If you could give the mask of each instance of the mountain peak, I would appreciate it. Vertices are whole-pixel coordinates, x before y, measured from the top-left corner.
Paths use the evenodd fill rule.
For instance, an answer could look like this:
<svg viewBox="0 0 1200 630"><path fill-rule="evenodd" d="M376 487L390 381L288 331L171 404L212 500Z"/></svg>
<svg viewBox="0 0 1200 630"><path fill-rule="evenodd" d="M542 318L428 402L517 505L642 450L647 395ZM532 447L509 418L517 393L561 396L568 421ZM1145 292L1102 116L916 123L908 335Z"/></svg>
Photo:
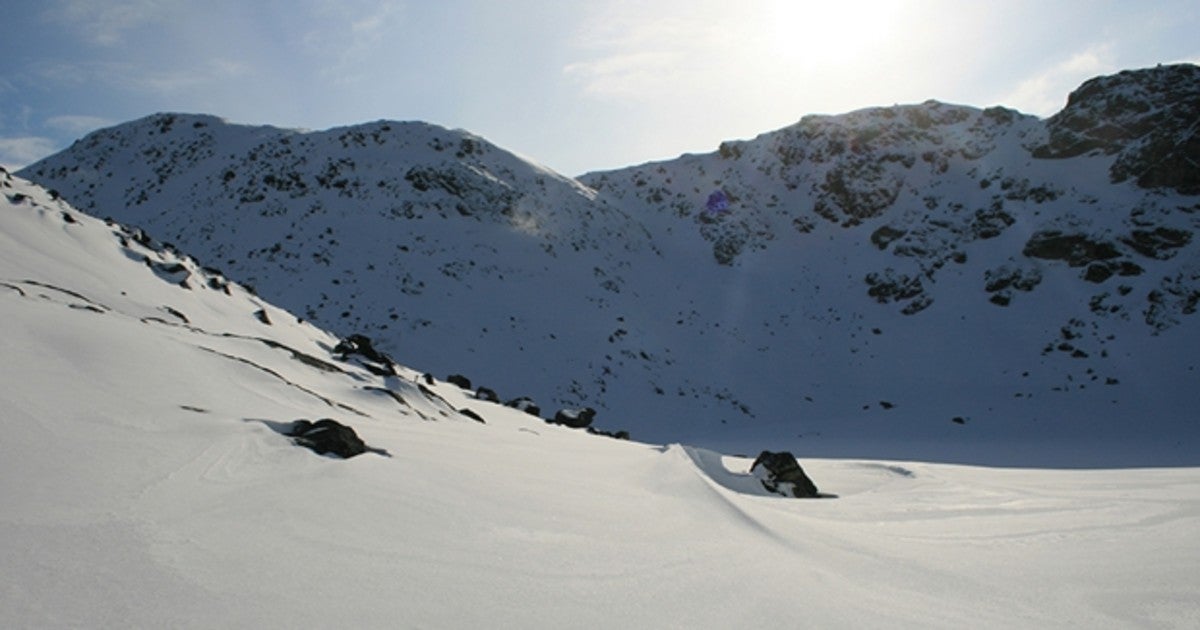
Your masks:
<svg viewBox="0 0 1200 630"><path fill-rule="evenodd" d="M1200 67L1188 63L1122 72L1089 80L1071 93L1065 108L1047 121L1048 143L1033 149L1034 156L1041 158L1068 158L1086 154L1117 155L1110 169L1111 179L1116 183L1132 180L1144 188L1170 188L1185 194L1200 194L1200 130L1195 123L1200 117Z"/></svg>
<svg viewBox="0 0 1200 630"><path fill-rule="evenodd" d="M1115 74L1096 77L1086 81L1068 96L1067 109L1105 109L1110 116L1125 112L1143 112L1169 106L1179 101L1193 98L1200 89L1200 66L1183 63L1122 71Z"/></svg>

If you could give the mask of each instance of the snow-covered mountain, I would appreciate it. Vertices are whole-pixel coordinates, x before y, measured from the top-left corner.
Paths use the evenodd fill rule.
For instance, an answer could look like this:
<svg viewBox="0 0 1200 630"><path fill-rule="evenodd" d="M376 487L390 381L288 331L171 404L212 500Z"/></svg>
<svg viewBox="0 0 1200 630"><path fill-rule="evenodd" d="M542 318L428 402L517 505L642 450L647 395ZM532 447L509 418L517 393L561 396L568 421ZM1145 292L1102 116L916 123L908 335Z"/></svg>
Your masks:
<svg viewBox="0 0 1200 630"><path fill-rule="evenodd" d="M896 461L805 459L807 472L836 500L796 500L770 495L747 470L751 460L682 444L655 445L591 436L473 396L471 392L365 352L273 305L209 267L137 229L92 218L53 193L0 170L0 320L5 321L0 368L0 602L5 628L406 627L747 627L768 626L952 628L1188 626L1198 617L1200 486L1195 468L1079 471L1007 470ZM348 460L317 456L283 435L297 419L324 417L352 426L374 451ZM1109 438L1103 446L1120 454L1128 445Z"/></svg>
<svg viewBox="0 0 1200 630"><path fill-rule="evenodd" d="M1194 462L1198 325L1192 316L1200 297L1200 261L1195 244L1200 68L1184 65L1127 72L1090 81L1072 94L1064 111L1045 121L999 107L983 109L934 102L812 117L752 140L723 143L716 152L569 179L468 134L419 123L382 122L321 132L244 127L203 116L161 114L100 131L21 172L81 207L134 224L205 259L279 304L340 334L365 333L400 360L443 375L459 371L508 398L530 395L544 406L589 405L598 409L597 425L653 440L684 440L750 451L765 437L799 452L933 458L1000 463L1099 463L1113 451L1087 447L1091 440L1121 439L1128 447L1124 463ZM1002 439L1014 445L1002 455L989 443Z"/></svg>

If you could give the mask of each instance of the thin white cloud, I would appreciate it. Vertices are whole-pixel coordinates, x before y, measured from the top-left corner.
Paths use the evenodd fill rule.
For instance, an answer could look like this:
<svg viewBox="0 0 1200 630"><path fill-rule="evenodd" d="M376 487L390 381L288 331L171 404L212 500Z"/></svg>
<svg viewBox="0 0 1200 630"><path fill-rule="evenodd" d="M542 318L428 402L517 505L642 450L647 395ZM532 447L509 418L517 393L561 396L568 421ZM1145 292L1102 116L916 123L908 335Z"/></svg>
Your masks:
<svg viewBox="0 0 1200 630"><path fill-rule="evenodd" d="M738 25L714 15L715 8L698 4L689 11L674 12L666 3L638 7L618 5L603 16L588 21L589 27L576 37L576 47L582 59L564 64L562 75L587 95L621 101L648 102L662 98L687 100L709 94L713 85L726 82L742 60L735 50Z"/></svg>
<svg viewBox="0 0 1200 630"><path fill-rule="evenodd" d="M355 14L358 18L351 22L350 27L353 33L360 36L379 36L391 25L401 18L403 6L398 2L391 0L386 0L371 6L368 10Z"/></svg>
<svg viewBox="0 0 1200 630"><path fill-rule="evenodd" d="M33 108L26 104L21 104L10 108L7 112L4 107L0 107L0 130L7 134L25 134L30 127L30 122L33 118L34 112Z"/></svg>
<svg viewBox="0 0 1200 630"><path fill-rule="evenodd" d="M1001 103L1027 113L1043 116L1048 116L1057 112L1065 105L1066 95L1088 79L1119 70L1114 63L1111 47L1106 45L1098 45L1081 51L1023 80L1016 88L1000 99Z"/></svg>
<svg viewBox="0 0 1200 630"><path fill-rule="evenodd" d="M36 65L33 69L36 75L51 85L56 84L74 87L92 86L97 90L117 89L136 94L169 97L251 74L251 68L242 62L228 59L215 58L201 62L198 66L172 68L160 70L129 62L85 61L74 63L44 63Z"/></svg>
<svg viewBox="0 0 1200 630"><path fill-rule="evenodd" d="M48 7L45 17L48 21L67 25L82 32L89 42L104 46L114 46L124 43L126 34L130 31L163 18L169 10L181 4L175 0L127 0L98 2L94 0L60 0Z"/></svg>
<svg viewBox="0 0 1200 630"><path fill-rule="evenodd" d="M49 128L73 134L83 134L103 127L112 126L116 122L102 117L84 115L62 115L51 117L45 121L45 125Z"/></svg>
<svg viewBox="0 0 1200 630"><path fill-rule="evenodd" d="M134 89L143 90L163 96L170 96L206 86L218 84L227 80L247 76L251 71L249 67L242 63L226 59L211 59L198 66L168 70L147 71L140 69L120 75L120 81Z"/></svg>
<svg viewBox="0 0 1200 630"><path fill-rule="evenodd" d="M686 8L671 2L645 3L615 2L597 11L575 36L576 45L584 59L564 65L562 72L587 94L625 99L648 99L694 87L704 81L704 75L721 75L725 56L722 52L734 30L728 21L713 14L718 9L711 2L697 3Z"/></svg>
<svg viewBox="0 0 1200 630"><path fill-rule="evenodd" d="M632 99L651 96L664 86L664 78L678 72L682 53L667 51L645 51L615 54L591 61L571 63L563 68L564 75L579 82L584 92L592 95Z"/></svg>
<svg viewBox="0 0 1200 630"><path fill-rule="evenodd" d="M324 79L341 84L350 83L363 77L379 60L387 37L402 37L400 31L406 16L405 3L395 0L368 0L352 3L327 1L315 3L310 11L319 28L303 35L301 39L305 48L321 62L317 70Z"/></svg>
<svg viewBox="0 0 1200 630"><path fill-rule="evenodd" d="M42 137L27 136L24 137L0 138L0 165L10 171L18 170L29 164L57 152L57 147L52 139Z"/></svg>

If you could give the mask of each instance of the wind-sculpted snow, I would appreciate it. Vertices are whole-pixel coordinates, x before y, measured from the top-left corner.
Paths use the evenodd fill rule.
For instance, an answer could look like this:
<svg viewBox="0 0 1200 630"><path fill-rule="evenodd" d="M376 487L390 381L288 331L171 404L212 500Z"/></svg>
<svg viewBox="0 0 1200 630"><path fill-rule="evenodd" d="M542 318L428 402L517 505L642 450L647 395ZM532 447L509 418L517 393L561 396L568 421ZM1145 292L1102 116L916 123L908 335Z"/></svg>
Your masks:
<svg viewBox="0 0 1200 630"><path fill-rule="evenodd" d="M931 101L804 118L794 125L749 140L724 142L715 152L567 179L464 132L390 120L318 132L237 126L206 116L162 114L91 134L66 151L21 171L69 199L178 244L293 312L340 334L366 333L387 353L437 374L464 373L508 400L527 395L546 409L592 407L603 430L628 429L636 438L728 444L744 435L773 437L786 450L830 452L858 434L885 435L902 456L964 461L973 444L1016 432L1035 442L1117 433L1142 446L1094 455L1094 464L1194 462L1195 356L1200 278L1197 255L1200 201L1166 171L1143 178L1140 164L1161 155L1188 171L1197 86L1192 65L1117 74L1084 84L1061 114L1045 121L999 106L980 108ZM1080 152L1061 152L1063 130L1102 142ZM1042 454L1021 464L1058 465L1053 449L1015 450ZM1114 125L1151 132L1108 139Z"/></svg>

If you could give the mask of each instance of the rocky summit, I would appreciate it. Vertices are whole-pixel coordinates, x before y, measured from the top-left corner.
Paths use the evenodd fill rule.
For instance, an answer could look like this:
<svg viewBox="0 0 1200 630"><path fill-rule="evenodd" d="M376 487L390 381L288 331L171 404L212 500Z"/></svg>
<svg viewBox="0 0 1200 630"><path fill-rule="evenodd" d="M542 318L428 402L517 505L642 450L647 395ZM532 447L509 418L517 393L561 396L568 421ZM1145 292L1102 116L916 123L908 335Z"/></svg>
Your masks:
<svg viewBox="0 0 1200 630"><path fill-rule="evenodd" d="M505 400L528 396L546 408L591 407L597 428L625 428L644 440L734 440L741 434L773 435L797 453L817 443L830 455L851 438L862 455L865 436L930 444L983 441L998 432L1087 437L1100 424L1117 433L1171 432L1194 416L1200 266L1195 233L1200 224L1200 67L1177 65L1129 71L1088 81L1071 94L1062 112L1044 120L1000 106L981 108L932 101L812 117L753 139L724 142L715 152L568 178L472 135L423 123L383 121L317 132L234 125L210 116L160 114L100 131L19 173L84 209L102 212L180 247L272 301L341 335L366 334L383 353L436 374L463 373Z"/></svg>

